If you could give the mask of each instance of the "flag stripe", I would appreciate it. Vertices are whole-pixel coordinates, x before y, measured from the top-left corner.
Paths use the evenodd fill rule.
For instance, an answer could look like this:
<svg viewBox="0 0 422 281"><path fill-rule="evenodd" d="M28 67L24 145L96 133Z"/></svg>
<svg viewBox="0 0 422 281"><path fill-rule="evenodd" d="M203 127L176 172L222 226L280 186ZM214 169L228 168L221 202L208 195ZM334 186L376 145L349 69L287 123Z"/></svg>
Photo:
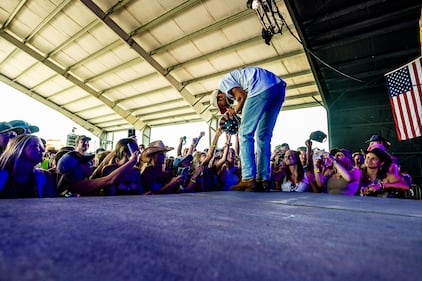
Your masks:
<svg viewBox="0 0 422 281"><path fill-rule="evenodd" d="M415 113L418 118L417 130L417 134L418 136L422 136L422 100L421 102L422 96L422 88L420 85L419 90L419 94L415 96L415 103L416 107L415 109L416 113Z"/></svg>
<svg viewBox="0 0 422 281"><path fill-rule="evenodd" d="M422 72L421 71L421 60L417 60L412 63L411 79L414 81L414 85L411 96L410 97L412 101L412 105L414 109L418 104L416 101L416 97L418 96L420 97L422 93L422 89L420 83L421 83L420 78ZM416 112L418 111L413 111L413 114L411 119L414 136L415 137L421 136L420 132L422 127L421 118L422 111Z"/></svg>
<svg viewBox="0 0 422 281"><path fill-rule="evenodd" d="M397 97L392 97L394 98L390 98L390 102L391 106L394 120L396 125L396 131L399 141L403 140L403 131L402 129L400 120L398 114L400 112L399 110L395 110L397 107Z"/></svg>
<svg viewBox="0 0 422 281"><path fill-rule="evenodd" d="M416 88L416 92L412 95L414 108L414 117L416 118L413 118L414 122L415 133L415 137L422 136L421 132L422 130L422 106L421 102L422 90L421 79L422 75L422 61L420 60L419 60L415 62L412 75L415 82Z"/></svg>
<svg viewBox="0 0 422 281"><path fill-rule="evenodd" d="M407 115L408 120L407 121L408 129L407 129L409 132L410 133L409 138L414 138L416 137L415 126L417 123L418 122L414 122L415 118L413 103L414 92L413 90L409 93L407 93L403 95L406 101L406 108L408 112L408 117Z"/></svg>
<svg viewBox="0 0 422 281"><path fill-rule="evenodd" d="M409 137L409 133L407 125L408 125L407 119L408 121L407 114L407 110L405 106L405 95L399 95L397 98L398 104L398 108L397 106L396 110L399 110L400 116L400 120L401 124L400 125L403 129L403 139L408 139Z"/></svg>

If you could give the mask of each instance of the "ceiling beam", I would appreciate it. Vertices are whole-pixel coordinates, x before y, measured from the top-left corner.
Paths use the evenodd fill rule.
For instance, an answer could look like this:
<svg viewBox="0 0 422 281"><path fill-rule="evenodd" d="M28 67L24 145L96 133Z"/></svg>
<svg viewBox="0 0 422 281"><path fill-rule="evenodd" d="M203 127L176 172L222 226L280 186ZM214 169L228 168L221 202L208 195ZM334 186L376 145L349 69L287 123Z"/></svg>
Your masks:
<svg viewBox="0 0 422 281"><path fill-rule="evenodd" d="M161 110L158 112L152 112L145 114L140 114L138 115L140 119L141 117L145 120L152 120L150 119L147 118L152 118L150 117L158 114L169 113L175 112L176 110L175 108L169 108L171 109ZM190 106L180 106L176 108L178 109L177 110L187 110L191 108ZM163 118L169 118L170 115L169 115L165 115L167 116ZM190 114L196 114L194 113L187 113ZM177 116L175 115L171 115L172 116ZM157 120L155 119L154 119L153 120Z"/></svg>
<svg viewBox="0 0 422 281"><path fill-rule="evenodd" d="M28 0L21 0L16 6L14 10L12 11L7 19L2 25L0 29L2 30L6 29L16 16L25 5Z"/></svg>
<svg viewBox="0 0 422 281"><path fill-rule="evenodd" d="M180 98L180 99L171 100L163 102L156 103L152 104L148 104L147 106L143 106L137 107L132 110L137 111L145 109L151 109L153 107L159 107L171 105L178 102L182 102L185 100Z"/></svg>
<svg viewBox="0 0 422 281"><path fill-rule="evenodd" d="M316 44L312 46L314 50L325 50L335 48L354 43L358 41L362 41L364 40L382 36L390 33L399 32L403 30L407 30L414 27L414 23L410 21L406 21L399 24L395 24L394 26L389 26L381 29L373 30L369 32L363 33L353 36L349 36L341 40L332 40L326 43L322 44Z"/></svg>
<svg viewBox="0 0 422 281"><path fill-rule="evenodd" d="M130 32L130 37L134 37L136 35L157 25L162 22L195 5L199 4L202 0L190 0L185 2L180 5L148 23L145 25ZM104 52L114 48L122 42L119 40L111 43L107 46L100 50L88 56L69 68L70 69L94 59L100 55ZM139 63L141 58L137 57L131 61L117 66L97 75L93 76L86 80L86 82L91 81L95 79L118 70L118 69ZM129 0L123 1L118 3L107 11L106 13L108 16L117 11L130 2ZM94 22L99 23L98 19ZM83 34L88 31L86 29Z"/></svg>
<svg viewBox="0 0 422 281"><path fill-rule="evenodd" d="M170 120L167 122L166 122L162 120L158 124L154 124L154 122L151 122L151 124L155 127L171 126L175 125L179 125L198 122L203 122L205 121L200 118L194 118L188 121L184 120ZM207 121L206 123L208 124Z"/></svg>
<svg viewBox="0 0 422 281"><path fill-rule="evenodd" d="M236 14L203 28L187 35L171 42L163 45L149 52L150 55L154 55L176 47L193 39L203 35L208 34L222 27L227 24L234 22L246 17L250 16L256 12L251 9L246 9Z"/></svg>
<svg viewBox="0 0 422 281"><path fill-rule="evenodd" d="M308 42L311 42L312 45L318 45L318 42L329 42L334 40L339 37L343 38L349 36L348 34L360 33L373 34L374 30L368 30L368 27L372 27L385 26L381 29L389 29L390 27L387 23L392 21L396 18L399 23L401 18L408 16L416 10L420 8L420 5L414 6L387 14L382 14L377 17L372 17L368 19L355 22L336 28L331 29L327 32L323 33L319 33L315 35L309 34L308 38ZM376 29L379 30L379 28Z"/></svg>
<svg viewBox="0 0 422 281"><path fill-rule="evenodd" d="M192 107L205 121L211 119L212 116L208 112L203 110L202 104L195 104L191 93L180 83L149 54L129 35L112 19L99 8L93 1L89 0L81 0L84 5L86 6L100 19L113 31L123 40L147 62L175 88L179 91L181 95Z"/></svg>
<svg viewBox="0 0 422 281"><path fill-rule="evenodd" d="M194 117L196 119L198 117L196 113L189 114L183 113L179 114L174 114L170 116L161 117L159 118L147 119L147 122L162 121L160 120L175 119L180 118L191 119L189 118ZM202 121L204 121L203 119Z"/></svg>
<svg viewBox="0 0 422 281"><path fill-rule="evenodd" d="M86 33L97 26L102 23L97 18L89 23L84 27L76 33L72 35L69 39L63 42L53 50L49 53L47 54L46 59L52 57L52 56L60 51L67 46L75 41L79 38L86 35ZM109 16L114 13L118 11L131 0L122 0L113 6L106 12Z"/></svg>
<svg viewBox="0 0 422 281"><path fill-rule="evenodd" d="M187 10L201 3L203 1L201 0L188 0L179 5L160 16L155 18L146 24L138 28L137 28L130 33L130 36L133 37L156 26L170 19L178 14Z"/></svg>
<svg viewBox="0 0 422 281"><path fill-rule="evenodd" d="M320 17L312 17L312 19L303 21L303 25L306 27L311 25L325 23L325 22L334 20L338 18L342 17L355 13L360 10L365 10L373 6L380 5L378 4L383 4L387 1L385 0L369 0L371 1L366 1L341 9L336 9L334 12L330 13L324 13L324 16Z"/></svg>
<svg viewBox="0 0 422 281"><path fill-rule="evenodd" d="M245 46L250 46L255 43L262 43L262 36L258 36L239 42L235 44L231 44L230 46L211 52L205 54L183 62L172 66L168 67L168 71L172 71L174 70L196 62L200 62L209 59L209 58L217 55L221 55L225 54L230 53Z"/></svg>
<svg viewBox="0 0 422 281"><path fill-rule="evenodd" d="M411 49L404 49L396 52L380 53L369 56L357 58L350 58L346 61L334 62L330 62L335 65L336 69L344 71L350 68L360 67L367 67L368 64L372 64L385 61L389 61L393 59L399 59L407 56L409 57L414 55L415 50ZM326 71L330 69L326 66L322 64L320 66L321 71Z"/></svg>
<svg viewBox="0 0 422 281"><path fill-rule="evenodd" d="M273 62L276 61L294 57L295 56L304 55L305 53L303 49L299 49L299 50L292 51L288 53L283 54L279 56L252 62L248 65L260 65ZM182 82L183 85L186 86L192 83L200 81L217 77L220 77L234 70L239 68L239 66L237 66L225 70L223 71L217 72L207 75L202 76L194 79L188 80ZM242 65L242 66L246 66L247 65Z"/></svg>
<svg viewBox="0 0 422 281"><path fill-rule="evenodd" d="M146 124L140 120L139 120L129 112L120 107L109 100L99 95L99 93L93 88L86 84L71 73L67 72L63 69L54 63L49 60L44 60L44 56L43 56L37 51L17 39L3 30L0 30L0 36L33 58L46 66L55 72L59 74L80 88L84 90L89 94L99 99L103 103L112 109L124 119L131 124L137 129L141 130ZM83 128L89 122L85 122L79 123ZM88 130L92 130L92 126L87 126L86 129ZM71 120L77 120L76 115Z"/></svg>
<svg viewBox="0 0 422 281"><path fill-rule="evenodd" d="M61 12L63 8L67 6L72 0L64 0L66 1L61 2L53 11L49 12L48 16L43 19L34 29L32 29L30 33L25 37L23 42L26 43L30 41L38 32L39 31L43 29L49 22L52 19L60 12Z"/></svg>
<svg viewBox="0 0 422 281"><path fill-rule="evenodd" d="M142 58L138 57L135 58L124 63L119 65L114 66L109 68L103 72L99 73L84 80L85 83L88 83L95 80L100 78L103 76L110 74L112 74L119 71L119 70L123 70L130 67L138 64L142 62Z"/></svg>
<svg viewBox="0 0 422 281"><path fill-rule="evenodd" d="M136 99L149 95L153 95L162 91L167 91L171 89L174 89L170 86L167 86L160 88L145 92L140 93L136 95L133 95L129 97L122 99L116 99L116 102L120 103L121 102L125 102L131 100ZM150 106L149 104L148 106Z"/></svg>

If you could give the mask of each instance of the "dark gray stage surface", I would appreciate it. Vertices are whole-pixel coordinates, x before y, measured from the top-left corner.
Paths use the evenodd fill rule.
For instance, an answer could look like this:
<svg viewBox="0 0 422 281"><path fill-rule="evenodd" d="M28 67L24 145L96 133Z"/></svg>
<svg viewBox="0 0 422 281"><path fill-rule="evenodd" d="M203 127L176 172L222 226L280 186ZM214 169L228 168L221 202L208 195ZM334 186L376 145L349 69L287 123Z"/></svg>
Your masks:
<svg viewBox="0 0 422 281"><path fill-rule="evenodd" d="M70 280L260 280L422 280L422 201L340 196L326 194L217 192L192 194L139 196L0 200L0 280Z"/></svg>

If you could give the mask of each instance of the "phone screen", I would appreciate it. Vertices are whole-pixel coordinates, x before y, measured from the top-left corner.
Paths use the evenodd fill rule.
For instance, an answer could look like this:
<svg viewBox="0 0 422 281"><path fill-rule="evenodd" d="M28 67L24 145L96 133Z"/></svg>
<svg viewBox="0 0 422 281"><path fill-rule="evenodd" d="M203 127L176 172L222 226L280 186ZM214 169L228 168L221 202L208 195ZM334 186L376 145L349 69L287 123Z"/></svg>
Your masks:
<svg viewBox="0 0 422 281"><path fill-rule="evenodd" d="M135 151L139 150L139 148L136 142L130 142L132 143L128 143L127 146L129 150L129 151L132 155Z"/></svg>
<svg viewBox="0 0 422 281"><path fill-rule="evenodd" d="M189 170L189 167L179 167L177 173L178 177L180 175L182 175L183 181L185 181L187 179Z"/></svg>

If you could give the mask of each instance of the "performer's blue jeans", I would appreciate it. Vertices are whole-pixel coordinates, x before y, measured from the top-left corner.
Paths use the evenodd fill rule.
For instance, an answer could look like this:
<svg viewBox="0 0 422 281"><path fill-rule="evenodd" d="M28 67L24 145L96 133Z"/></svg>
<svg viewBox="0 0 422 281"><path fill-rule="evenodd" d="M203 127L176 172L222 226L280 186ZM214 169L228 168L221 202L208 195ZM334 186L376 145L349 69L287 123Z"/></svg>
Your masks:
<svg viewBox="0 0 422 281"><path fill-rule="evenodd" d="M242 112L242 118L239 130L240 151L240 155L242 170L242 180L254 179L261 180L269 180L270 174L271 140L275 124L285 98L285 93L286 85L284 81L253 97L248 97L245 102ZM255 136L256 138L256 157L255 154Z"/></svg>

